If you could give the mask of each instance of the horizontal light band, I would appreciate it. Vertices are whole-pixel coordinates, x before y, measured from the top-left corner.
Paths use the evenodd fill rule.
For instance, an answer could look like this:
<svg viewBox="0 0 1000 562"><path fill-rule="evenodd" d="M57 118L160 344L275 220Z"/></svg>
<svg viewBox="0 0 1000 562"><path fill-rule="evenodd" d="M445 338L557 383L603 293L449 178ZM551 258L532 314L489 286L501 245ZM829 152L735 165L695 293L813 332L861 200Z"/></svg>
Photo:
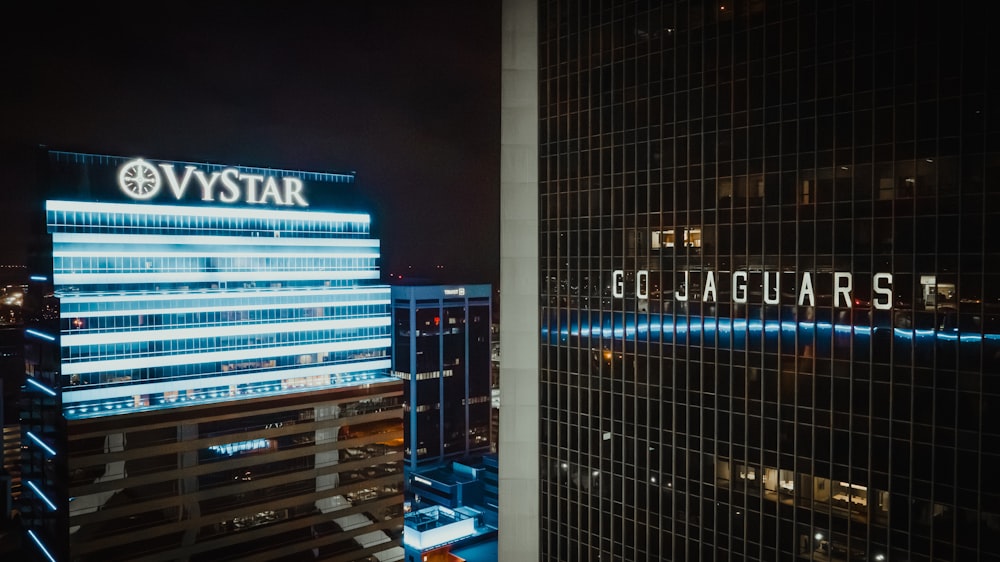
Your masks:
<svg viewBox="0 0 1000 562"><path fill-rule="evenodd" d="M256 383L282 379L341 374L362 371L376 371L391 368L391 359L382 357L376 359L335 365L324 364L311 367L271 370L259 372L146 382L136 382L127 385L99 388L89 388L85 386L67 387L63 393L63 405L92 401L130 397L138 395L157 394L168 392L180 392L208 387L216 387Z"/></svg>
<svg viewBox="0 0 1000 562"><path fill-rule="evenodd" d="M245 349L184 354L178 353L148 357L72 362L62 362L62 375L86 374L204 363L244 361L250 358L262 358L303 355L317 353L345 351L357 351L380 348L389 349L391 345L391 338L376 338L372 339L317 343L305 345L279 346Z"/></svg>
<svg viewBox="0 0 1000 562"><path fill-rule="evenodd" d="M87 244L101 246L133 247L138 246L160 247L171 244L187 246L254 246L267 247L282 246L293 247L328 246L371 248L380 248L380 240L371 238L356 238L340 237L333 233L325 237L265 237L229 234L213 236L201 235L148 234L134 233L97 233L53 232L52 236L53 246L78 245Z"/></svg>
<svg viewBox="0 0 1000 562"><path fill-rule="evenodd" d="M213 272L196 271L169 273L87 273L83 274L55 273L53 277L55 285L122 284L135 285L140 284L202 282L311 281L379 279L381 272L376 268L369 270L360 270L354 269L338 271L327 270L297 271L269 271L265 270L230 272L225 271Z"/></svg>
<svg viewBox="0 0 1000 562"><path fill-rule="evenodd" d="M287 309L292 307L305 309L312 308L330 308L334 309L351 306L371 306L390 305L390 300L324 301L300 302L288 300L281 302L264 302L247 305L216 306L206 302L206 306L178 308L157 308L101 310L97 311L72 310L63 299L60 304L61 308L60 315L62 319L113 317L168 314L194 314L212 312L217 313L221 312L246 311L279 310ZM115 302L113 298L108 302Z"/></svg>
<svg viewBox="0 0 1000 562"><path fill-rule="evenodd" d="M200 290L196 292L160 292L150 293L146 292L124 293L92 293L82 294L67 292L60 295L60 303L112 303L132 301L152 302L159 301L174 302L180 300L212 299L216 302L227 300L235 300L239 302L249 302L249 299L259 298L315 296L332 296L378 294L388 297L391 292L390 286L366 286L362 287L325 287L281 288L261 287L224 290Z"/></svg>
<svg viewBox="0 0 1000 562"><path fill-rule="evenodd" d="M376 317L340 319L336 320L252 323L237 323L194 328L162 329L150 330L109 331L87 334L64 334L61 339L62 348L77 346L124 343L133 342L137 343L146 342L185 339L226 337L318 331L329 331L386 326L390 325L392 319L387 315L381 315Z"/></svg>
<svg viewBox="0 0 1000 562"><path fill-rule="evenodd" d="M366 224L370 222L369 214L310 211L298 211L255 208L212 206L157 205L77 201L46 200L46 210L79 213L117 214L163 216L227 218L262 219L284 219L300 221L307 224L319 224L331 222L349 222Z"/></svg>
<svg viewBox="0 0 1000 562"><path fill-rule="evenodd" d="M185 258L194 259L211 258L247 260L254 259L315 259L319 258L338 259L353 259L358 258L371 259L380 257L379 252L367 252L360 250L353 252L334 251L336 248L318 248L313 252L290 252L278 251L274 248L263 248L245 252L231 251L182 251L170 252L137 250L133 251L125 251L110 249L100 252L87 250L81 251L73 250L53 251L53 257L65 259L80 258L86 258L94 260L124 258L148 258L152 259L169 258Z"/></svg>
<svg viewBox="0 0 1000 562"><path fill-rule="evenodd" d="M271 448L271 440L262 438L252 440L218 445L211 445L207 448L214 452L231 456L237 453Z"/></svg>

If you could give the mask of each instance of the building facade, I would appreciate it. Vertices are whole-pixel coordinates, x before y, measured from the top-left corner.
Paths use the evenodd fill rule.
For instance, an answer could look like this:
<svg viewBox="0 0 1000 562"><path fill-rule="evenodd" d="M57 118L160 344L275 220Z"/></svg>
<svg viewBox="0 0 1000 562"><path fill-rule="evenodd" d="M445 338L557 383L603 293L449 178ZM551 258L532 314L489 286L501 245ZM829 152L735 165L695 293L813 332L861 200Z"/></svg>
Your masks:
<svg viewBox="0 0 1000 562"><path fill-rule="evenodd" d="M491 318L491 285L420 285L391 287L394 333L393 374L404 381L405 412L404 431L406 438L405 460L408 472L422 467L442 465L450 461L490 452L491 440L492 373Z"/></svg>
<svg viewBox="0 0 1000 562"><path fill-rule="evenodd" d="M540 326L537 415L540 451L538 560L864 560L869 561L1000 560L1000 393L1000 101L997 51L986 20L968 4L880 2L575 2L505 2L515 45L537 33L538 203ZM524 74L511 73L504 92L526 91ZM504 466L501 458L501 519L504 524ZM519 351L505 335L504 358ZM501 449L508 437L501 413Z"/></svg>
<svg viewBox="0 0 1000 562"><path fill-rule="evenodd" d="M306 560L402 560L402 385L390 374L390 289L379 283L379 241L371 236L369 215L309 209L311 188L331 190L352 182L354 176L55 152L46 153L46 186L56 197L45 201L44 221L30 294L53 296L58 314L35 314L25 331L26 377L22 405L22 491L19 508L32 549L49 560Z"/></svg>

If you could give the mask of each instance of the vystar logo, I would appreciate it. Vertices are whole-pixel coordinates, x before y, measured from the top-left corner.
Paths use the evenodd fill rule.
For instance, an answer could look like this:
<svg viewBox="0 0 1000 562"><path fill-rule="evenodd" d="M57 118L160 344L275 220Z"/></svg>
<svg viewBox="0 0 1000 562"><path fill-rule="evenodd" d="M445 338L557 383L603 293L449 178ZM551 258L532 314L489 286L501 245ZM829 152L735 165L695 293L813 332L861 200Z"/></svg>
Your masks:
<svg viewBox="0 0 1000 562"><path fill-rule="evenodd" d="M279 177L242 173L238 169L230 167L208 173L192 165L185 165L183 171L176 170L174 164L162 163L155 165L138 157L120 166L118 176L120 189L134 200L150 200L160 193L164 184L169 185L169 191L178 200L183 199L193 179L200 191L202 201L229 203L243 202L253 204L307 207L308 203L302 195L303 184L301 179L293 177Z"/></svg>

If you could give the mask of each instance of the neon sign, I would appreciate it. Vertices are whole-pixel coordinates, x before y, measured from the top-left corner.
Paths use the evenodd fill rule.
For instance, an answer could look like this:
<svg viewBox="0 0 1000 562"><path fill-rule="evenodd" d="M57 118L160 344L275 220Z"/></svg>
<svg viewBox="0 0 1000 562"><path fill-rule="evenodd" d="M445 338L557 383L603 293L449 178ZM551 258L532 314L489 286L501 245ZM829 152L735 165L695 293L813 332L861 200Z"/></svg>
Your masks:
<svg viewBox="0 0 1000 562"><path fill-rule="evenodd" d="M253 440L219 445L212 445L207 448L214 452L231 456L238 453L268 449L271 447L271 442L266 439L261 438Z"/></svg>
<svg viewBox="0 0 1000 562"><path fill-rule="evenodd" d="M303 184L301 179L294 177L279 177L239 172L237 168L230 167L208 173L192 165L185 165L183 171L176 170L174 164L162 163L155 165L138 157L123 164L118 170L118 183L122 191L131 198L137 200L149 200L160 194L164 185L169 186L169 193L179 200L183 199L193 181L200 190L202 201L229 203L243 202L250 204L307 207L308 203L303 196Z"/></svg>
<svg viewBox="0 0 1000 562"><path fill-rule="evenodd" d="M892 306L892 290L893 274L880 272L872 276L872 306L879 310L890 310ZM853 276L851 272L837 271L832 273L833 307L852 308ZM762 271L763 299L764 304L781 304L781 279L783 272L772 272ZM738 304L746 304L750 296L749 283L750 271L738 270L731 273L731 301ZM816 294L812 272L801 273L796 297L797 305L816 306ZM717 302L719 292L716 271L709 270L704 272L702 280L703 286L700 296L701 302ZM635 275L635 297L641 300L649 299L649 270L638 270ZM680 302L687 302L692 298L699 299L691 289L690 271L682 271L684 282L673 293L674 299ZM623 298L625 294L625 270L615 270L612 274L612 297Z"/></svg>

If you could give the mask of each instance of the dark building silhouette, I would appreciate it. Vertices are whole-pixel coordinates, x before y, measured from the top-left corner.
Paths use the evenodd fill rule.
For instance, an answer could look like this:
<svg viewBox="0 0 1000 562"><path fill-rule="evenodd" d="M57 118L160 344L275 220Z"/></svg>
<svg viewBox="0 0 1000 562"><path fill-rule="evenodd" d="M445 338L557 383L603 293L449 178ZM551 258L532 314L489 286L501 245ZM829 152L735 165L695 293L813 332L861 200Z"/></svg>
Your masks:
<svg viewBox="0 0 1000 562"><path fill-rule="evenodd" d="M537 15L538 214L541 339L539 365L539 560L742 560L933 561L1000 560L1000 157L1000 54L990 20L973 4L936 2L618 1L591 3L544 0L506 3L507 14L530 43ZM518 352L505 337L504 358ZM505 453L508 425L501 423Z"/></svg>
<svg viewBox="0 0 1000 562"><path fill-rule="evenodd" d="M406 471L445 465L449 461L490 453L492 383L491 346L492 299L490 285L398 285L392 287L393 337L393 374L404 381L405 413L404 420Z"/></svg>

